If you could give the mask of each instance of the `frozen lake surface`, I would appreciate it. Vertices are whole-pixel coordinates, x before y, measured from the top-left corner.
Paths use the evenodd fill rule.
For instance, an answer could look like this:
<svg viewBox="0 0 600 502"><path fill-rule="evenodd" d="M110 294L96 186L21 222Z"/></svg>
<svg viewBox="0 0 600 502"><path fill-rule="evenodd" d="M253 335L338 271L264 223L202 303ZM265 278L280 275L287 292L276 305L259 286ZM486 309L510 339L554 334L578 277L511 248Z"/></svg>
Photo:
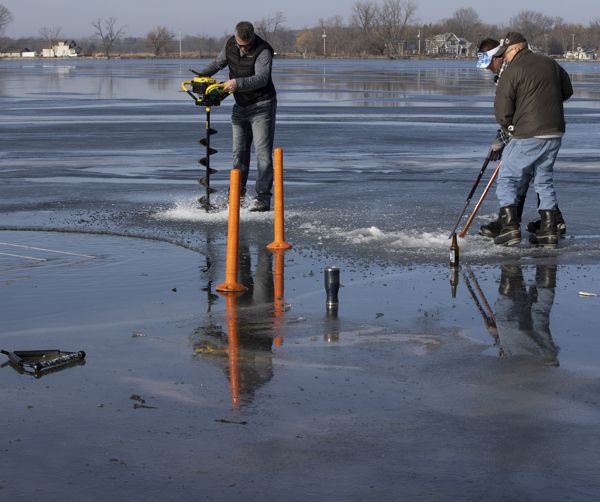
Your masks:
<svg viewBox="0 0 600 502"><path fill-rule="evenodd" d="M329 251L371 258L385 257L395 262L445 262L447 245L445 237L464 201L496 130L492 107L494 86L489 75L465 61L323 61L277 60L274 75L279 94L276 145L284 149L288 230L316 244L327 238ZM109 211L110 224L116 227L146 227L150 233L170 233L173 221L188 224L195 234L216 217L199 214L194 204L200 189L195 181L201 173L197 161L204 154L197 141L203 134L204 111L180 91L179 84L192 75L186 70L193 62L103 61L3 62L0 68L2 180L11 187L3 197L3 207L20 207L18 218L4 218L7 225L27 224L30 207L41 224L39 209L52 208L56 219L65 208L68 214ZM598 155L600 100L598 65L567 63L576 91L566 108L568 128L556 167L556 182L560 205L568 224L570 238L561 247L560 256L599 251L600 225L589 215L598 214ZM229 117L232 100L227 100L212 112L212 125L220 132L211 139L219 153L211 157L211 164L221 170L211 181L225 198L231 154ZM498 255L536 254L526 246L521 251L493 249L486 240L468 239L463 252L472 258L497 260ZM472 230L498 211L493 191L481 210ZM535 217L535 197L530 194L525 217ZM151 211L151 218L138 219L140 206ZM123 208L117 219L113 210Z"/></svg>
<svg viewBox="0 0 600 502"><path fill-rule="evenodd" d="M278 59L273 67L279 102L275 145L285 149L286 240L295 246L282 258L264 250L272 238L273 215L241 212L240 281L250 289L232 302L213 292L224 277L227 210L206 213L198 208L205 114L179 87L203 61L0 61L0 349L58 348L87 351L87 363L35 379L4 366L0 370L6 422L0 449L0 498L34 497L67 484L74 500L137 499L164 500L201 494L207 500L263 500L266 492L276 500L399 500L398 493L411 500L597 500L600 423L598 400L600 345L597 326L600 298L578 292L600 293L600 157L600 64L565 63L576 92L566 106L567 130L556 166L556 188L569 231L556 251L537 250L524 241L519 248L502 249L475 235L477 227L495 215L498 207L492 190L461 247L461 270L454 274L448 267L449 234L496 132L493 116L494 82L471 61L368 60L332 61ZM212 111L214 157L214 202L225 202L231 153L230 97ZM325 314L322 268L339 265L342 277L338 317ZM529 192L524 220L535 218L535 194ZM39 453L40 445L61 459L51 467ZM254 163L248 181L253 189Z"/></svg>

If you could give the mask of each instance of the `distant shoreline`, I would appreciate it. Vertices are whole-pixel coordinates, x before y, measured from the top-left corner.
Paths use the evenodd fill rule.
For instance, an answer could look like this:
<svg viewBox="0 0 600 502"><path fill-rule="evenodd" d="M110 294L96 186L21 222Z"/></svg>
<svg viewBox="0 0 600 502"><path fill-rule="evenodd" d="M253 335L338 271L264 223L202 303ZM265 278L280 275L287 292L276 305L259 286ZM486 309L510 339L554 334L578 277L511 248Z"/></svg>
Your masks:
<svg viewBox="0 0 600 502"><path fill-rule="evenodd" d="M104 56L85 56L53 58L39 56L33 57L18 57L0 56L0 61L63 61L90 60L129 60L133 59L150 60L187 60L210 59L214 58L217 54L185 54L181 56L173 54L157 56L151 54L137 53L125 53L109 57ZM450 57L417 55L411 55L395 57L383 56L354 56L350 57L340 56L318 56L318 55L307 57L295 54L277 54L276 59L311 60L322 60L326 61L343 60L383 60L400 61L405 60L428 61L472 61L476 58L473 56ZM593 60L575 59L571 59L555 56L549 56L560 62L599 63L600 59Z"/></svg>

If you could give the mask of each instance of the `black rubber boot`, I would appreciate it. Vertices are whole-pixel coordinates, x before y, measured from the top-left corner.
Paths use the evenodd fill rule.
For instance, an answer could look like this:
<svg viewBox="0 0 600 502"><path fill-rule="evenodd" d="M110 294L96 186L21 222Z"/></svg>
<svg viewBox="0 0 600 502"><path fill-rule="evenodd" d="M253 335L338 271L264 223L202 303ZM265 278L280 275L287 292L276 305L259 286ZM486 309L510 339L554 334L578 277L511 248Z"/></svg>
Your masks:
<svg viewBox="0 0 600 502"><path fill-rule="evenodd" d="M493 238L497 237L500 233L502 225L500 219L499 215L498 218L480 227L478 234L485 237ZM518 200L517 211L517 215L520 224L521 220L525 201L525 197L523 197Z"/></svg>
<svg viewBox="0 0 600 502"><path fill-rule="evenodd" d="M249 209L250 212L265 212L270 211L270 199L257 197L254 201L252 205Z"/></svg>
<svg viewBox="0 0 600 502"><path fill-rule="evenodd" d="M497 237L500 232L501 228L501 223L498 217L498 219L492 221L486 224L481 226L478 232L479 235L486 237L493 238Z"/></svg>
<svg viewBox="0 0 600 502"><path fill-rule="evenodd" d="M552 249L556 248L558 243L557 216L557 210L540 210L540 228L535 234L531 234L529 240L531 243L539 247L551 248Z"/></svg>
<svg viewBox="0 0 600 502"><path fill-rule="evenodd" d="M556 288L556 283L557 265L538 265L536 268L536 273L535 280L537 288Z"/></svg>
<svg viewBox="0 0 600 502"><path fill-rule="evenodd" d="M507 246L513 246L520 243L521 239L520 223L517 214L518 210L517 206L506 206L501 208L500 209L500 219L502 226L500 232L497 237L494 238L494 243L498 245Z"/></svg>
<svg viewBox="0 0 600 502"><path fill-rule="evenodd" d="M560 239L566 234L566 224L563 216L561 211L557 208L556 222L557 224L557 231ZM527 224L527 231L531 233L536 233L540 229L541 223L541 218L536 220L532 221Z"/></svg>
<svg viewBox="0 0 600 502"><path fill-rule="evenodd" d="M505 296L514 297L520 294L524 294L526 290L525 289L524 281L521 267L517 265L502 265L501 270L501 274L499 288L499 293Z"/></svg>

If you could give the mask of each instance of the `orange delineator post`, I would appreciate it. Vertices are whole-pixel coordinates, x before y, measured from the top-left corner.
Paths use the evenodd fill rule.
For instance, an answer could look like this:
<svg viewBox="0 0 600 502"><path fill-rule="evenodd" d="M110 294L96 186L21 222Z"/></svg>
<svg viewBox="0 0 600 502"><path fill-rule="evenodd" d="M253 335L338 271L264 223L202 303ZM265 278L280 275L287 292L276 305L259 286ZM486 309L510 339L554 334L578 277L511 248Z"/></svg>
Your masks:
<svg viewBox="0 0 600 502"><path fill-rule="evenodd" d="M232 168L230 176L229 205L228 226L227 245L226 268L226 275L225 282L216 287L216 291L221 292L243 292L248 288L237 282L238 267L239 229L240 199L240 171Z"/></svg>
<svg viewBox="0 0 600 502"><path fill-rule="evenodd" d="M274 241L267 245L267 248L272 250L281 249L289 249L293 246L286 242L284 236L284 200L283 177L283 152L281 148L274 149Z"/></svg>

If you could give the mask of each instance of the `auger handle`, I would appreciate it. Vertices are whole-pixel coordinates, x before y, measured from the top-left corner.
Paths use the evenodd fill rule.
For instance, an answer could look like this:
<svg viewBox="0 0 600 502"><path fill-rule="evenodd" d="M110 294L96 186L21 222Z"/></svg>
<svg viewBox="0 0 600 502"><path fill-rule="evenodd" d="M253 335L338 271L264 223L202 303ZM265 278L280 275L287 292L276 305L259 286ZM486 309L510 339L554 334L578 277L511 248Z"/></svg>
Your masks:
<svg viewBox="0 0 600 502"><path fill-rule="evenodd" d="M182 90L183 90L195 100L193 101L197 101L198 98L193 94L191 90L186 87L186 86L190 85L189 86L193 85L191 81L183 81L181 85Z"/></svg>
<svg viewBox="0 0 600 502"><path fill-rule="evenodd" d="M225 83L216 83L207 87L205 94L208 95L212 90L216 89L224 90ZM224 91L226 92L229 94L231 94L234 92L232 91Z"/></svg>

